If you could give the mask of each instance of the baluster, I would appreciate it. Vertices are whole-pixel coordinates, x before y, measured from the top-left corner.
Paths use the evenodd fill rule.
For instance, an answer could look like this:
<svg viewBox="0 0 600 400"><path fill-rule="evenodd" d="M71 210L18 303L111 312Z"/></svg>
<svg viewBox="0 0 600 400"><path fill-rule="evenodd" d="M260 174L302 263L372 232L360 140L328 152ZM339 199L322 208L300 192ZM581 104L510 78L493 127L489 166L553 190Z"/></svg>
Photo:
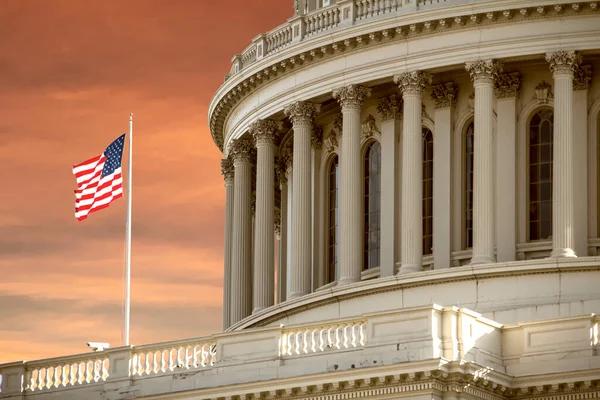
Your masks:
<svg viewBox="0 0 600 400"><path fill-rule="evenodd" d="M57 388L60 386L62 377L62 366L55 366L54 369L52 387Z"/></svg>
<svg viewBox="0 0 600 400"><path fill-rule="evenodd" d="M300 353L300 342L301 338L300 335L302 335L298 332L296 332L295 335L295 351L296 355L299 355Z"/></svg>
<svg viewBox="0 0 600 400"><path fill-rule="evenodd" d="M366 324L364 323L360 325L360 342L361 346L365 346L365 340L366 342L365 334Z"/></svg>
<svg viewBox="0 0 600 400"><path fill-rule="evenodd" d="M44 387L45 377L45 369L43 368L39 368L38 371L37 382L37 386L41 391Z"/></svg>
<svg viewBox="0 0 600 400"><path fill-rule="evenodd" d="M357 347L357 336L356 334L357 326L358 325L354 324L352 326L352 343L353 347Z"/></svg>
<svg viewBox="0 0 600 400"><path fill-rule="evenodd" d="M287 347L288 348L287 353L288 355L292 355L293 337L293 333L289 333L287 337L287 342L288 340Z"/></svg>
<svg viewBox="0 0 600 400"><path fill-rule="evenodd" d="M31 378L31 383L30 383L32 390L36 390L39 386L39 377L40 373L39 369L35 369L32 371Z"/></svg>
<svg viewBox="0 0 600 400"><path fill-rule="evenodd" d="M317 342L316 334L318 331L318 329L314 328L313 329L311 335L311 339L312 343L311 344L311 350L314 354L316 352L316 348Z"/></svg>
<svg viewBox="0 0 600 400"><path fill-rule="evenodd" d="M34 371L28 370L26 370L25 385L26 385L25 389L34 390L35 382L34 377L33 379L34 373Z"/></svg>
<svg viewBox="0 0 600 400"><path fill-rule="evenodd" d="M303 352L304 354L308 354L308 349L310 337L309 336L309 330L307 329L305 329L303 333L303 344L304 342L303 348Z"/></svg>
<svg viewBox="0 0 600 400"><path fill-rule="evenodd" d="M344 348L348 348L349 346L349 342L348 325L346 325L342 327L343 345Z"/></svg>
<svg viewBox="0 0 600 400"><path fill-rule="evenodd" d="M337 327L335 330L335 341L336 347L337 349L341 349L342 342L342 338L340 338L340 329L342 328L341 326L337 326Z"/></svg>
<svg viewBox="0 0 600 400"><path fill-rule="evenodd" d="M70 364L69 381L69 385L74 385L77 381L77 373L78 367L76 363L72 363Z"/></svg>

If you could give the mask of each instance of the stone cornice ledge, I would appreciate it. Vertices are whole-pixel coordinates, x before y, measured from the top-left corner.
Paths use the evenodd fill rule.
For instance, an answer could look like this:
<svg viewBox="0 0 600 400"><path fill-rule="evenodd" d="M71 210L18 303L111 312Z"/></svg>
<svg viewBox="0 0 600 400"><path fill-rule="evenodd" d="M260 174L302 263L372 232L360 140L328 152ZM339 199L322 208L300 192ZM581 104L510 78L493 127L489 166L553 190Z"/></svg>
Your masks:
<svg viewBox="0 0 600 400"><path fill-rule="evenodd" d="M600 271L600 257L583 257L572 259L544 259L482 265L457 267L419 272L364 281L349 285L317 291L305 296L278 304L252 315L230 327L226 332L251 328L263 327L271 323L289 316L308 310L349 299L383 292L396 291L419 286L431 286L445 283L513 276L551 274L585 271Z"/></svg>
<svg viewBox="0 0 600 400"><path fill-rule="evenodd" d="M576 2L556 0L552 1L544 0L531 2L524 6L522 1L488 1L427 10L398 17L380 19L370 23L353 26L328 34L318 35L296 45L291 45L284 51L278 52L252 65L233 76L218 89L210 104L208 113L210 129L215 143L222 152L224 143L223 126L231 109L245 97L276 77L339 54L359 50L367 46L427 35L440 34L457 29L469 29L484 25L527 21L540 18L551 18L590 14L599 9L597 1ZM442 19L448 23L441 28L438 22ZM571 9L576 3L577 9ZM460 21L456 22L458 16Z"/></svg>

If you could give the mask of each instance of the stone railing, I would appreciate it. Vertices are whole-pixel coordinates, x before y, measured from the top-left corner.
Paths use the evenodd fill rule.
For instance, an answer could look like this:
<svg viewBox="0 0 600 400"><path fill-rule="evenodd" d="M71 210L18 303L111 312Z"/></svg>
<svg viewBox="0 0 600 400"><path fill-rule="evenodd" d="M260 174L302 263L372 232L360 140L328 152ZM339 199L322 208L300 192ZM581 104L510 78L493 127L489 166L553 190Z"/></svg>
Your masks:
<svg viewBox="0 0 600 400"><path fill-rule="evenodd" d="M295 17L265 34L259 36L238 56L234 57L231 72L226 78L230 77L257 61L280 51L288 46L319 35L333 32L337 29L364 23L379 19L403 15L429 9L447 7L455 5L464 4L466 0L345 0L329 7L319 9L305 15Z"/></svg>
<svg viewBox="0 0 600 400"><path fill-rule="evenodd" d="M330 324L304 327L300 327L293 329L287 329L282 333L279 345L279 352L280 356L291 356L322 352L330 350L363 347L366 345L366 322L362 321L352 321Z"/></svg>
<svg viewBox="0 0 600 400"><path fill-rule="evenodd" d="M179 342L168 343L158 347L155 345L148 345L137 347L134 349L131 365L131 376L141 376L165 373L175 371L179 371L202 368L213 365L216 359L216 349L214 340L207 340L205 341Z"/></svg>

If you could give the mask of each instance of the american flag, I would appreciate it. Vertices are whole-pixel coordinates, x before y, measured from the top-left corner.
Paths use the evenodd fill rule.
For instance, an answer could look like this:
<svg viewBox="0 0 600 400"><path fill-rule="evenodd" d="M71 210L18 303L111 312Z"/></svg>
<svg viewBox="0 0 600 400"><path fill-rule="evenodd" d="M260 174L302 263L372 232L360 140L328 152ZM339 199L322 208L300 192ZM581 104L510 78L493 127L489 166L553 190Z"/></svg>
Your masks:
<svg viewBox="0 0 600 400"><path fill-rule="evenodd" d="M109 145L104 152L100 155L76 165L73 165L73 174L75 175L78 188L75 191L75 217L79 221L85 220L89 213L108 207L112 201L122 197L123 193L122 185L123 181L121 167L123 148L124 150L125 133Z"/></svg>

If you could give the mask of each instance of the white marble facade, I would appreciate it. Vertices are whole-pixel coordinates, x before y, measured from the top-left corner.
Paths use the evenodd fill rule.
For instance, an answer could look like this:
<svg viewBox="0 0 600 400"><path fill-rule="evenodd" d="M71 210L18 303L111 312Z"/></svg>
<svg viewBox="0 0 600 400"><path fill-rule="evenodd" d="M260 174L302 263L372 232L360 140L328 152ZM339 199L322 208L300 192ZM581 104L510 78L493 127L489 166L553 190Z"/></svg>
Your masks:
<svg viewBox="0 0 600 400"><path fill-rule="evenodd" d="M224 156L221 163L226 193L224 264L223 332L201 338L111 349L95 353L0 365L0 398L129 399L373 398L378 399L526 399L571 400L600 398L600 259L599 214L600 80L600 1L337 0L297 0L290 20L255 39L242 53L233 57L231 70L208 108L211 134Z"/></svg>

